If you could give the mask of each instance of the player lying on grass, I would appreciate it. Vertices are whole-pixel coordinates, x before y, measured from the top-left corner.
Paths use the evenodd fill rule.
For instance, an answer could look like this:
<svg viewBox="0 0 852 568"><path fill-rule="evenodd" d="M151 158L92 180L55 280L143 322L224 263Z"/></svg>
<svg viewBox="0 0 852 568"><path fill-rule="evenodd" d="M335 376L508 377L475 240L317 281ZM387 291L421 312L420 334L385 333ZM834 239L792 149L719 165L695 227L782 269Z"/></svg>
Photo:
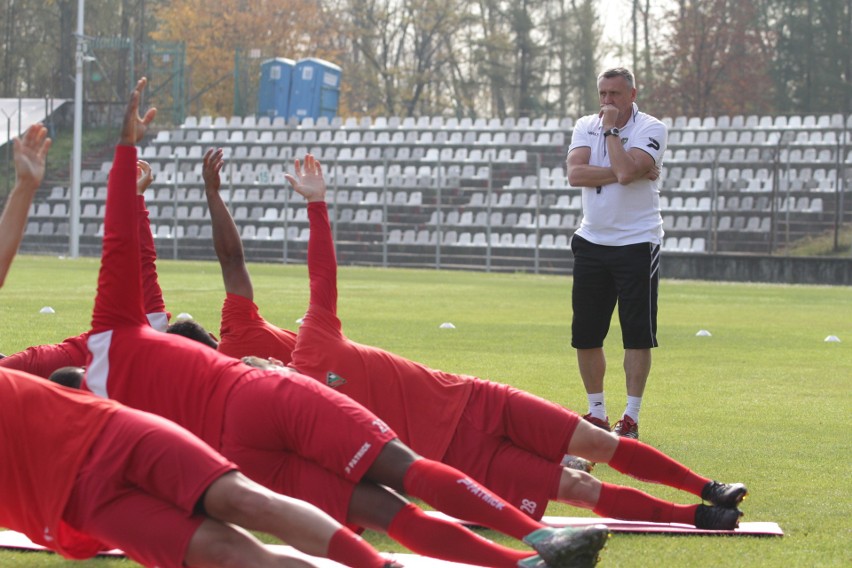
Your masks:
<svg viewBox="0 0 852 568"><path fill-rule="evenodd" d="M118 547L141 565L178 568L184 566L226 567L245 566L270 567L303 567L319 565L265 546L246 530L267 532L311 555L327 557L347 565L368 568L395 565L379 556L365 541L315 507L264 488L236 471L236 466L187 431L165 419L13 370L0 369L0 476L0 526L23 532L33 541L71 559L92 558L100 551Z"/></svg>
<svg viewBox="0 0 852 568"><path fill-rule="evenodd" d="M414 552L453 561L496 567L593 565L609 534L601 525L587 530L555 530L537 523L459 471L420 456L405 446L385 423L351 399L301 374L256 369L183 337L157 332L148 324L143 307L135 193L136 145L150 122L149 113L139 119L137 107L143 80L131 100L108 182L102 259L88 345L90 355L81 388L176 422L234 461L248 477L275 491L311 502L341 521L385 532ZM531 545L539 554L498 545L452 522L435 519L401 497L402 493L417 497L441 511L499 531Z"/></svg>
<svg viewBox="0 0 852 568"><path fill-rule="evenodd" d="M349 341L336 314L337 301L336 260L325 200L326 188L320 165L310 154L304 160L304 172L297 160L295 177L288 175L288 182L308 201L310 306L297 335L274 327L261 317L253 300L253 288L245 262L239 233L219 193L222 150L206 152L203 170L212 222L214 245L221 267L227 295L222 312L219 350L235 357L253 356L280 360L357 401L388 423L406 444L423 456L444 462L472 476L536 519L541 517L552 499L588 509L602 516L630 520L685 523L706 529L734 529L742 513L737 508L747 491L743 484L721 484L699 475L649 445L595 428L572 411L508 385L435 370L381 349ZM699 504L681 505L664 501L632 488L603 483L587 473L563 467L559 463L566 452L609 465L633 477L678 488L708 500L713 506ZM215 343L195 321L170 327L171 333L194 327L194 336L215 347Z"/></svg>
<svg viewBox="0 0 852 568"><path fill-rule="evenodd" d="M268 532L313 555L324 556L366 568L391 565L359 537L311 505L273 493L238 473L234 465L182 428L166 420L54 384L16 370L0 369L0 526L21 531L34 541L69 558L89 558L102 550L117 547L142 565L163 567L204 566L225 568L232 566L304 567L316 564L267 547L243 529ZM17 182L0 219L0 273L5 278L23 234L32 195L41 182L50 141L43 126L35 124L14 146Z"/></svg>

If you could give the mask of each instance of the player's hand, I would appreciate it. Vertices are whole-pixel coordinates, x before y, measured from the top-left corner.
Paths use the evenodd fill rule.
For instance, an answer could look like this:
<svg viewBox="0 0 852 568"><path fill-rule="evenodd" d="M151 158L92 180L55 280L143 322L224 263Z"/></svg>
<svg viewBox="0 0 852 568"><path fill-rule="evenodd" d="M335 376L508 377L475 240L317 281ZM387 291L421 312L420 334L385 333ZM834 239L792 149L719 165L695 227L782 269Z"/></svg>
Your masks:
<svg viewBox="0 0 852 568"><path fill-rule="evenodd" d="M294 190L304 197L309 202L324 201L327 188L324 179L320 162L314 158L310 153L305 156L303 167L298 159L295 160L295 176L288 173L285 174L285 178L293 186Z"/></svg>
<svg viewBox="0 0 852 568"><path fill-rule="evenodd" d="M137 195L143 195L146 190L154 180L154 176L150 164L143 160L137 160Z"/></svg>
<svg viewBox="0 0 852 568"><path fill-rule="evenodd" d="M150 108L141 118L139 115L139 106L142 92L147 84L147 79L144 77L137 82L136 86L131 94L126 110L121 132L119 144L124 145L134 145L144 138L147 132L148 126L156 116L156 108Z"/></svg>
<svg viewBox="0 0 852 568"><path fill-rule="evenodd" d="M31 188L37 188L42 182L45 172L46 157L52 141L47 135L47 128L41 124L34 124L27 129L21 138L17 137L13 139L14 162L16 175L16 186Z"/></svg>
<svg viewBox="0 0 852 568"><path fill-rule="evenodd" d="M654 164L651 168L646 175L646 178L652 181L656 180L660 177L661 171L658 165Z"/></svg>
<svg viewBox="0 0 852 568"><path fill-rule="evenodd" d="M599 115L604 130L608 130L616 125L618 121L619 110L616 106L609 104L605 104L601 106Z"/></svg>
<svg viewBox="0 0 852 568"><path fill-rule="evenodd" d="M220 171L224 164L223 151L221 148L215 149L210 148L205 154L203 160L203 167L202 174L205 184L205 189L208 190L218 192L221 185Z"/></svg>

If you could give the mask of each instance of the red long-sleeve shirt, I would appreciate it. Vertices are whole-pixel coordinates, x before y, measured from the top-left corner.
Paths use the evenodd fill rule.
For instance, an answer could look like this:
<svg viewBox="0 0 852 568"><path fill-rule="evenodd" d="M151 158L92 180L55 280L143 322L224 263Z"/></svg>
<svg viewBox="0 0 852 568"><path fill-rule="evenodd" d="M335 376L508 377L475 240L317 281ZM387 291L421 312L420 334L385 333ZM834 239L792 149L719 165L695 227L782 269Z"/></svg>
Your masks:
<svg viewBox="0 0 852 568"><path fill-rule="evenodd" d="M60 343L34 346L0 359L0 368L17 369L38 376L47 378L57 369L68 366L85 366L88 355L87 343L89 332L67 338ZM149 323L158 331L165 331L169 318L166 310L161 288L158 282L156 267L156 250L150 227L149 213L146 207L144 197L137 196L137 209L139 242L142 267L142 277L145 308Z"/></svg>
<svg viewBox="0 0 852 568"><path fill-rule="evenodd" d="M293 368L347 395L376 414L394 430L402 441L424 457L440 460L450 443L470 395L473 377L439 371L378 348L360 344L350 340L343 334L341 322L336 315L337 299L337 265L326 203L312 202L307 205L311 232L308 251L308 266L310 278L310 306L299 330L296 347L293 353Z"/></svg>
<svg viewBox="0 0 852 568"><path fill-rule="evenodd" d="M218 351L229 356L238 358L249 355L253 355L264 358L274 357L286 365L290 364L296 341L296 333L273 325L265 320L260 314L257 305L248 298L228 292L222 310Z"/></svg>
<svg viewBox="0 0 852 568"><path fill-rule="evenodd" d="M91 352L83 387L100 396L114 399L131 407L150 412L174 421L216 448L221 445L223 411L228 392L244 374L253 370L237 360L226 357L201 344L186 338L156 331L148 325L144 309L139 239L135 215L135 176L136 148L118 145L109 178L101 265L88 345Z"/></svg>

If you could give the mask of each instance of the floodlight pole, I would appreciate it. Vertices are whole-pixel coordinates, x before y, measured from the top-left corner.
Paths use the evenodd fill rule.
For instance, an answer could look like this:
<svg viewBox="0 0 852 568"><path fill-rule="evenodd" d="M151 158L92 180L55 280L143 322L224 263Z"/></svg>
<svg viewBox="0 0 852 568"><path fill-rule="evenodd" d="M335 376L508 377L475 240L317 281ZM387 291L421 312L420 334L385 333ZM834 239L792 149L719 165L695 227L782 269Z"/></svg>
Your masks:
<svg viewBox="0 0 852 568"><path fill-rule="evenodd" d="M85 0L78 0L75 67L76 67L75 84L73 141L72 166L72 179L70 201L69 223L70 231L69 254L71 258L77 258L79 254L79 239L81 176L82 148L82 115L83 93L83 70L85 43L84 34L84 18Z"/></svg>

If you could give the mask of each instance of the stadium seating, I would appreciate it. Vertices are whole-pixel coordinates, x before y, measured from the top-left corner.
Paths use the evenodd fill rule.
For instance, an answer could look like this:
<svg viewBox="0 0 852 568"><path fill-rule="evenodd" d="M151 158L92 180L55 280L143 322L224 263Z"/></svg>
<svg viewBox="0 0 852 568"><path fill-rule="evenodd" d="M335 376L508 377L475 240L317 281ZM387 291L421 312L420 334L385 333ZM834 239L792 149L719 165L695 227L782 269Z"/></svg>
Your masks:
<svg viewBox="0 0 852 568"><path fill-rule="evenodd" d="M200 163L204 150L217 144L227 153L222 192L247 242L247 255L271 241L292 241L295 259L303 258L307 224L303 199L286 186L282 173L291 168L291 160L310 151L322 159L330 189L328 197L343 262L370 262L384 244L423 257L452 254L441 250L445 244L455 250L498 248L507 265L529 263L531 250L565 257L569 236L582 219L581 189L569 186L563 165L574 122L571 118L374 117L292 122L270 118L190 116L177 128L159 131L141 149L141 156L150 161L157 178L145 195L159 240L179 238L178 248L209 250L209 224ZM660 199L666 233L663 250L697 255L715 252L771 252L770 247L832 226L838 206L852 207L852 199L839 200L838 190L849 187L852 175L852 115L663 117L670 127ZM67 218L70 200L68 188L54 183L33 206L25 240L45 242ZM100 227L109 161L83 171L81 197L82 237L96 239Z"/></svg>

